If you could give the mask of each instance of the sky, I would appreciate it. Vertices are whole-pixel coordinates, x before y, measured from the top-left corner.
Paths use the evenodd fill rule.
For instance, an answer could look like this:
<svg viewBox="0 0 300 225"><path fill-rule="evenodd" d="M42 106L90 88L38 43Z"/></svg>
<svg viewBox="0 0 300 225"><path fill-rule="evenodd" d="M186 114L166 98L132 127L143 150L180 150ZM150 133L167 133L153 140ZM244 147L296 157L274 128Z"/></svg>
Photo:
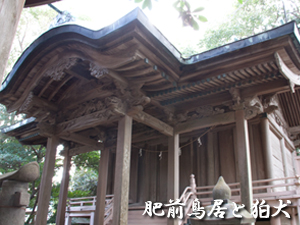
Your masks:
<svg viewBox="0 0 300 225"><path fill-rule="evenodd" d="M201 14L207 18L209 22L200 22L200 28L198 32L189 27L183 27L181 21L178 17L178 12L174 9L173 4L176 0L152 0L153 4L152 10L147 9L143 10L151 23L159 29L162 33L171 43L177 47L181 45L185 46L189 45L192 46L196 46L198 41L199 41L207 29L214 26L226 18L226 15L233 13L233 9L232 5L238 0L189 0L192 9L195 9L201 6L205 8ZM111 24L137 7L141 8L141 4L135 3L134 0L68 0L64 0L53 4L62 11L66 10L79 19L76 22L90 29L97 30ZM89 18L89 21L79 21L83 17Z"/></svg>

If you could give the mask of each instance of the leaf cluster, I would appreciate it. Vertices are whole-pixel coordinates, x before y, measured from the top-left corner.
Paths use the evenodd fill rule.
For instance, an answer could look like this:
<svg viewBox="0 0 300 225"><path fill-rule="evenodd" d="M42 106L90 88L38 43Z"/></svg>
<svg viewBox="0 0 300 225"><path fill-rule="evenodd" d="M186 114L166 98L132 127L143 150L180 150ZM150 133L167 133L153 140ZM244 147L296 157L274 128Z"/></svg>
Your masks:
<svg viewBox="0 0 300 225"><path fill-rule="evenodd" d="M183 26L189 26L193 28L195 30L199 30L199 26L198 22L207 22L207 20L204 16L199 14L204 10L204 7L199 7L193 10L191 8L190 3L186 0L177 0L173 5L173 6L179 14L179 18L181 18ZM135 3L142 3L142 9L146 9L147 7L150 11L152 8L152 0L135 0Z"/></svg>
<svg viewBox="0 0 300 225"><path fill-rule="evenodd" d="M284 9L282 0L238 0L235 4L235 12L227 18L224 22L213 28L207 31L203 39L200 40L199 45L203 50L207 50L235 41L242 39L273 28L283 24L286 18L286 22L293 20L299 21L300 15L299 10L300 4L300 0L285 0L285 12Z"/></svg>

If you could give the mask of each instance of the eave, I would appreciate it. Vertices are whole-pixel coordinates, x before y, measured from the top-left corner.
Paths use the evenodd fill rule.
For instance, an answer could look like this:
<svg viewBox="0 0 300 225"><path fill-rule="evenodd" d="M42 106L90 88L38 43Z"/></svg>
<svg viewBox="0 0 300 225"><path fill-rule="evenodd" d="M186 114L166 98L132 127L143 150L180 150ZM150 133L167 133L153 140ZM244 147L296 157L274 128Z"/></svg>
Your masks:
<svg viewBox="0 0 300 225"><path fill-rule="evenodd" d="M33 7L42 5L47 4L53 3L57 1L61 1L59 0L26 0L24 7Z"/></svg>
<svg viewBox="0 0 300 225"><path fill-rule="evenodd" d="M17 111L37 118L37 123L47 123L48 128L55 127L54 132L64 135L66 140L73 139L66 136L67 131L65 128L69 122L73 124L89 119L89 123L84 126L68 128L71 133L82 136L82 143L86 142L86 136L94 137L94 131L88 130L90 125L94 123L93 116L98 116L98 105L88 113L81 115L73 115L77 109L88 104L103 104L110 97L118 97L120 101L130 101L125 104L126 109L118 109L118 115L114 115L108 120L97 120L96 129L114 127L119 116L123 115L129 112L140 113L141 118L136 117L136 122L141 122L147 125L155 125L142 120L142 112L151 117L156 118L165 123L165 127L172 126L177 123L183 123L189 118L200 117L205 107L210 110L219 110L227 112L233 103L233 98L230 92L233 88L239 91L242 99L258 96L265 96L277 93L285 93L290 91L291 83L297 81L300 64L298 32L295 23L290 23L277 28L225 46L184 59L174 46L151 24L140 10L136 9L113 24L98 31L93 31L74 25L69 25L55 28L42 35L24 52L3 84L0 93L0 102L7 106L8 111ZM170 132L156 126L164 135ZM48 131L41 136L52 135ZM279 54L281 61L277 61ZM300 125L300 120L295 122ZM290 104L298 104L291 101ZM132 96L136 94L141 97Z"/></svg>

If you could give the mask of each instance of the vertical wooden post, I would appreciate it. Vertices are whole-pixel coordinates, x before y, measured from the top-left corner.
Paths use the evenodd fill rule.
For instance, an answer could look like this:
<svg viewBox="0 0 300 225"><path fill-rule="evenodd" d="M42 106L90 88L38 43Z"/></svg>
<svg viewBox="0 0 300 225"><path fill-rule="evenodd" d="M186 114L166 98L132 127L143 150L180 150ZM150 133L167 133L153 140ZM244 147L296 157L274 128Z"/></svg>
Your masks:
<svg viewBox="0 0 300 225"><path fill-rule="evenodd" d="M13 43L14 38L17 28L18 23L21 15L22 10L24 6L25 0L0 0L0 22L1 20L0 33L2 34L0 38L0 59L1 57L0 64L0 79L1 83L3 82L4 74L7 63L9 56L10 50Z"/></svg>
<svg viewBox="0 0 300 225"><path fill-rule="evenodd" d="M96 212L91 212L90 217L90 225L94 225L95 213Z"/></svg>
<svg viewBox="0 0 300 225"><path fill-rule="evenodd" d="M291 208L291 225L297 225L296 215L295 211L297 210L295 208Z"/></svg>
<svg viewBox="0 0 300 225"><path fill-rule="evenodd" d="M245 118L245 114L244 110L237 110L236 112L235 110L236 122L237 141L238 157L239 159L238 164L240 173L241 197L241 202L246 205L245 206L248 211L251 212L252 203L253 203L252 180L251 171L250 154L249 143L248 126L247 121Z"/></svg>
<svg viewBox="0 0 300 225"><path fill-rule="evenodd" d="M36 219L35 224L38 225L42 225L46 224L47 220L48 210L49 205L52 186L52 180L54 173L55 161L56 153L56 149L59 143L59 138L55 136L48 138L44 165L39 191L38 206Z"/></svg>
<svg viewBox="0 0 300 225"><path fill-rule="evenodd" d="M281 225L281 215L279 214L278 216L274 217L270 217L270 224L273 225ZM270 213L271 215L275 213L276 211L276 210L272 208Z"/></svg>
<svg viewBox="0 0 300 225"><path fill-rule="evenodd" d="M207 156L208 164L207 173L208 181L208 185L213 185L215 181L214 176L215 172L214 171L215 166L214 163L214 150L213 133L211 132L210 131L207 135L207 141L208 139L207 146Z"/></svg>
<svg viewBox="0 0 300 225"><path fill-rule="evenodd" d="M168 203L170 199L173 200L179 199L179 134L175 134L171 137L169 137L168 144L168 195L167 193L168 199ZM168 225L176 225L180 222L176 219L168 219Z"/></svg>
<svg viewBox="0 0 300 225"><path fill-rule="evenodd" d="M63 225L71 225L72 217L69 216L69 213L67 213L65 221L65 224Z"/></svg>
<svg viewBox="0 0 300 225"><path fill-rule="evenodd" d="M59 200L57 209L56 224L59 225L64 225L65 221L65 218L66 204L68 192L69 182L69 172L71 164L71 156L69 156L68 154L64 157L63 166L63 175L60 188Z"/></svg>
<svg viewBox="0 0 300 225"><path fill-rule="evenodd" d="M119 120L118 129L117 145L116 154L116 167L115 171L114 192L113 219L113 225L127 225L128 221L128 202L129 198L130 162L131 150L132 128L132 118L126 115L121 119Z"/></svg>
<svg viewBox="0 0 300 225"><path fill-rule="evenodd" d="M266 170L267 170L266 173L267 177L265 178L270 178L268 179L274 178L273 165L273 159L271 143L270 137L270 133L269 122L267 116L267 114L265 114L265 115L261 120L262 139L262 144L265 158Z"/></svg>
<svg viewBox="0 0 300 225"><path fill-rule="evenodd" d="M110 151L107 149L101 151L101 156L99 164L99 171L98 180L97 191L96 210L94 216L94 225L100 225L104 224L105 207L105 203L107 188L108 168Z"/></svg>
<svg viewBox="0 0 300 225"><path fill-rule="evenodd" d="M300 224L300 199L298 199L297 202L297 209L298 219L298 223L296 224Z"/></svg>

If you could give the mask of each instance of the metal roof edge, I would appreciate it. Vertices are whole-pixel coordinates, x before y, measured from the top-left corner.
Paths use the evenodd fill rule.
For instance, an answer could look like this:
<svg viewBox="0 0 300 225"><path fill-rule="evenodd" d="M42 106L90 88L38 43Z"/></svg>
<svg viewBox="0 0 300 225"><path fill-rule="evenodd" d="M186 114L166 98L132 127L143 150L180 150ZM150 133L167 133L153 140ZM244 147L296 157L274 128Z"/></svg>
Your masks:
<svg viewBox="0 0 300 225"><path fill-rule="evenodd" d="M37 119L34 117L30 117L15 124L7 127L5 127L0 130L2 134L3 133L7 133L11 131L15 130L19 128L27 125L35 121Z"/></svg>
<svg viewBox="0 0 300 225"><path fill-rule="evenodd" d="M133 10L115 22L110 25L105 27L98 30L91 30L78 25L63 25L52 29L44 33L33 42L22 54L15 64L11 71L3 82L0 88L0 93L4 91L10 83L14 76L17 72L19 68L29 55L39 46L40 46L48 40L56 36L68 33L72 33L80 35L86 38L94 40L98 40L126 26L126 25L135 21L139 22L142 25L159 41L171 52L178 61L181 61L181 54L163 35L148 19L141 9L137 7Z"/></svg>
<svg viewBox="0 0 300 225"><path fill-rule="evenodd" d="M241 40L224 45L192 56L183 60L185 65L189 65L218 56L238 50L247 47L283 36L288 35L294 34L297 38L300 43L300 38L298 30L296 31L295 27L297 28L295 21L291 21L291 22L275 28L271 30L266 31Z"/></svg>

